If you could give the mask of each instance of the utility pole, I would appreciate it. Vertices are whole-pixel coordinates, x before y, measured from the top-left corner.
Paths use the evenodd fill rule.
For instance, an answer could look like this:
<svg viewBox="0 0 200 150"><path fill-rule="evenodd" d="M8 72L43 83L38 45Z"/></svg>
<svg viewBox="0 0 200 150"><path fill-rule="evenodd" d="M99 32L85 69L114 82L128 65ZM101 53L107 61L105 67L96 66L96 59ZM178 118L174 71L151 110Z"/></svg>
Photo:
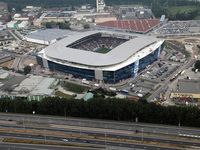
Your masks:
<svg viewBox="0 0 200 150"><path fill-rule="evenodd" d="M23 127L25 130L24 118L23 116L23 121L22 125L23 123Z"/></svg>
<svg viewBox="0 0 200 150"><path fill-rule="evenodd" d="M105 144L105 147L107 150L107 146L106 135L107 137L106 132L106 124L104 127L104 136L105 140L104 138L105 142L104 140Z"/></svg>
<svg viewBox="0 0 200 150"><path fill-rule="evenodd" d="M144 139L144 134L143 136L144 129L142 127L141 132L142 132L141 135L141 140L143 143Z"/></svg>
<svg viewBox="0 0 200 150"><path fill-rule="evenodd" d="M80 137L82 134L82 132L81 129L82 131L81 126L81 121L79 121L80 133Z"/></svg>
<svg viewBox="0 0 200 150"><path fill-rule="evenodd" d="M44 128L44 143L46 143L46 130Z"/></svg>

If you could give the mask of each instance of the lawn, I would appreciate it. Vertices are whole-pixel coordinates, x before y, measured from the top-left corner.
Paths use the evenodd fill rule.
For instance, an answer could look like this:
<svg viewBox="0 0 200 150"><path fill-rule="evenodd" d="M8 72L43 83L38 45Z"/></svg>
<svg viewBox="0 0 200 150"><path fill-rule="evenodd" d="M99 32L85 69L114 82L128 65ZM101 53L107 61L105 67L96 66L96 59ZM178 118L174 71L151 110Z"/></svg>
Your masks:
<svg viewBox="0 0 200 150"><path fill-rule="evenodd" d="M72 92L76 93L80 94L78 93L83 93L83 92L88 90L88 87L84 86L69 82L63 82L62 84L63 88L67 90Z"/></svg>
<svg viewBox="0 0 200 150"><path fill-rule="evenodd" d="M109 48L99 48L96 52L104 54L108 53L110 50Z"/></svg>
<svg viewBox="0 0 200 150"><path fill-rule="evenodd" d="M62 97L68 99L74 98L73 97L73 96L66 94L60 91L56 91L55 94L55 96Z"/></svg>

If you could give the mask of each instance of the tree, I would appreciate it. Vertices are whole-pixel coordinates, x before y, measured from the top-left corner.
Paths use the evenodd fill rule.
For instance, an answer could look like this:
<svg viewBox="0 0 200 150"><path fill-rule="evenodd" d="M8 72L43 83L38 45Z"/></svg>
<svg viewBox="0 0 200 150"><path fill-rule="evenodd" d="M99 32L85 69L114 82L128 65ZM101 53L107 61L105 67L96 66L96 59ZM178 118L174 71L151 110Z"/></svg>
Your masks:
<svg viewBox="0 0 200 150"><path fill-rule="evenodd" d="M197 60L195 63L194 68L200 70L200 60Z"/></svg>
<svg viewBox="0 0 200 150"><path fill-rule="evenodd" d="M70 29L70 24L71 26L70 22L66 21L67 22L60 22L56 24L59 26L59 29Z"/></svg>
<svg viewBox="0 0 200 150"><path fill-rule="evenodd" d="M90 27L90 25L88 24L84 24L83 27L85 29L89 29Z"/></svg>
<svg viewBox="0 0 200 150"><path fill-rule="evenodd" d="M29 66L25 66L24 69L24 74L29 74L31 71L31 67Z"/></svg>

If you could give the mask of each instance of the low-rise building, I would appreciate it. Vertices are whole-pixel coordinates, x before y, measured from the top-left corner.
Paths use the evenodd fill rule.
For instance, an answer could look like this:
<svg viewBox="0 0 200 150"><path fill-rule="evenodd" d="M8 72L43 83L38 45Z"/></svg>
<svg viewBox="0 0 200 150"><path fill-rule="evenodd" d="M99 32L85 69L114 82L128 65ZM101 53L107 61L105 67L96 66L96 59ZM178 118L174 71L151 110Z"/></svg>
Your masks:
<svg viewBox="0 0 200 150"><path fill-rule="evenodd" d="M171 94L171 98L190 98L200 100L200 80L192 80L180 79L179 81L178 79L177 87L176 91L172 91Z"/></svg>

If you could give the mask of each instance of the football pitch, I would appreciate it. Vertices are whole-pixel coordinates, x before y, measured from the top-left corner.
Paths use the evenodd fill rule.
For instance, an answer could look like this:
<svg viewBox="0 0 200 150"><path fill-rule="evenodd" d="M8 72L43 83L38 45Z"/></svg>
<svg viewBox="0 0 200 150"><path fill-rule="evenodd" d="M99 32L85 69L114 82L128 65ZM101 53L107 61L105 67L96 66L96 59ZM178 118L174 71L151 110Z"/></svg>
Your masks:
<svg viewBox="0 0 200 150"><path fill-rule="evenodd" d="M103 47L105 48L100 48L96 50L96 52L104 54L108 53L111 49L107 48Z"/></svg>

